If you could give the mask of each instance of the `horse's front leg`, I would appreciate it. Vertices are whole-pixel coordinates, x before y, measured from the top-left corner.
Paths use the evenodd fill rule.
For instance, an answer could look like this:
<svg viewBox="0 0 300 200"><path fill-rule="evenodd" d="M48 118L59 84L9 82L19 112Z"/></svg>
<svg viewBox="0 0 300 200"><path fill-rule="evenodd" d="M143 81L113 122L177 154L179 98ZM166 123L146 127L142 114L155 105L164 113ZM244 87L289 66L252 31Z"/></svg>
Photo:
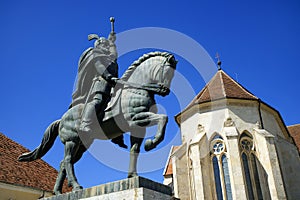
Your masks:
<svg viewBox="0 0 300 200"><path fill-rule="evenodd" d="M149 139L146 140L145 145L145 150L148 151L149 151L155 148L159 143L163 141L165 135L165 131L168 120L168 119L167 115L161 114L155 114L153 113L149 118L151 122L150 125L151 126L157 124L157 132L153 140Z"/></svg>
<svg viewBox="0 0 300 200"><path fill-rule="evenodd" d="M131 145L130 154L130 160L128 174L128 178L129 178L137 176L137 162L138 156L140 152L140 147L143 141L146 131L146 129L144 128L133 128L135 129L131 130L130 141Z"/></svg>

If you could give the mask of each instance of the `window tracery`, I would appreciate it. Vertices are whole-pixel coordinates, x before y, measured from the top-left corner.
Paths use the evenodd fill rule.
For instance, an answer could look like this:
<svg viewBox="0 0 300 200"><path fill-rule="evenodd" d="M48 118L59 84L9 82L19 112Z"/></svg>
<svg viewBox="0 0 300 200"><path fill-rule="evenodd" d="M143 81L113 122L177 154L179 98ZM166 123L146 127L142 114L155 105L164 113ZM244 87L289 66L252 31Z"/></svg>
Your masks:
<svg viewBox="0 0 300 200"><path fill-rule="evenodd" d="M216 134L213 138L210 145L211 157L213 176L215 191L215 199L220 200L220 199L231 200L232 196L230 180L228 164L228 161L226 151L226 147L225 143L223 139L220 135Z"/></svg>

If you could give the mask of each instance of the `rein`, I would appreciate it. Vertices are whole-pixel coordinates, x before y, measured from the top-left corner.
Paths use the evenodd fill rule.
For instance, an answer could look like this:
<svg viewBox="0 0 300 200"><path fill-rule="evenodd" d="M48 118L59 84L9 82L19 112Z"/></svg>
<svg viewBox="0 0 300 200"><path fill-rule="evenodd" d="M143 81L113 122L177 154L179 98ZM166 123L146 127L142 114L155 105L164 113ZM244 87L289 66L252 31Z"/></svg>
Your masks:
<svg viewBox="0 0 300 200"><path fill-rule="evenodd" d="M145 90L153 92L162 96L165 96L169 94L170 90L170 89L166 87L162 84L161 83L153 84L141 84L125 81L121 79L118 79L116 82L122 85L125 85L130 87L133 88ZM88 96L90 96L90 94L95 83L95 81L100 80L106 80L100 76L93 79L93 83ZM86 101L85 105L87 103ZM88 98L87 99L88 101Z"/></svg>
<svg viewBox="0 0 300 200"><path fill-rule="evenodd" d="M116 82L119 83L123 85L126 85L132 88L141 89L153 92L162 96L165 96L169 94L170 90L162 84L139 84L126 81L120 79Z"/></svg>

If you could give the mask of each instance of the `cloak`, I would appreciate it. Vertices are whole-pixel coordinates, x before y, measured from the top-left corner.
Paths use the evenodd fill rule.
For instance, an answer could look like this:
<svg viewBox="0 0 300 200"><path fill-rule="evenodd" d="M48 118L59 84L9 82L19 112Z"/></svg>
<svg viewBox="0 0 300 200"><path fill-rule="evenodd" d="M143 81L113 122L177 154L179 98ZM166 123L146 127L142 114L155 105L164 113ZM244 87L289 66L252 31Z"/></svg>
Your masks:
<svg viewBox="0 0 300 200"><path fill-rule="evenodd" d="M109 82L112 77L118 77L118 66L116 60L112 60L112 56L105 54L101 50L94 48L88 48L81 56L79 60L78 67L78 71L75 89L72 95L72 106L74 106L81 103L85 103L87 99L92 97L96 93L101 93L109 96L112 86ZM103 78L96 80L93 87L93 79L100 76ZM90 92L90 97L88 96ZM90 99L87 100L90 101Z"/></svg>

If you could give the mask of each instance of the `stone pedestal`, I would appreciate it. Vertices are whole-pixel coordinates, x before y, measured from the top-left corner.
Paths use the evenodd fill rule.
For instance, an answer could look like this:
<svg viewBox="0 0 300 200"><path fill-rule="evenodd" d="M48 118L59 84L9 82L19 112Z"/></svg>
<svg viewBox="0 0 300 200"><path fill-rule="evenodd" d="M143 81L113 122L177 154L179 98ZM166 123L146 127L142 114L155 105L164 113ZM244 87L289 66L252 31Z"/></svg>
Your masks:
<svg viewBox="0 0 300 200"><path fill-rule="evenodd" d="M114 200L118 199L125 200L134 200L132 199L139 200L163 200L176 199L172 197L172 189L169 187L160 183L155 182L145 178L137 176L137 177L130 178L97 186L81 190L63 194L42 199L45 200L80 200L78 199L85 200Z"/></svg>

